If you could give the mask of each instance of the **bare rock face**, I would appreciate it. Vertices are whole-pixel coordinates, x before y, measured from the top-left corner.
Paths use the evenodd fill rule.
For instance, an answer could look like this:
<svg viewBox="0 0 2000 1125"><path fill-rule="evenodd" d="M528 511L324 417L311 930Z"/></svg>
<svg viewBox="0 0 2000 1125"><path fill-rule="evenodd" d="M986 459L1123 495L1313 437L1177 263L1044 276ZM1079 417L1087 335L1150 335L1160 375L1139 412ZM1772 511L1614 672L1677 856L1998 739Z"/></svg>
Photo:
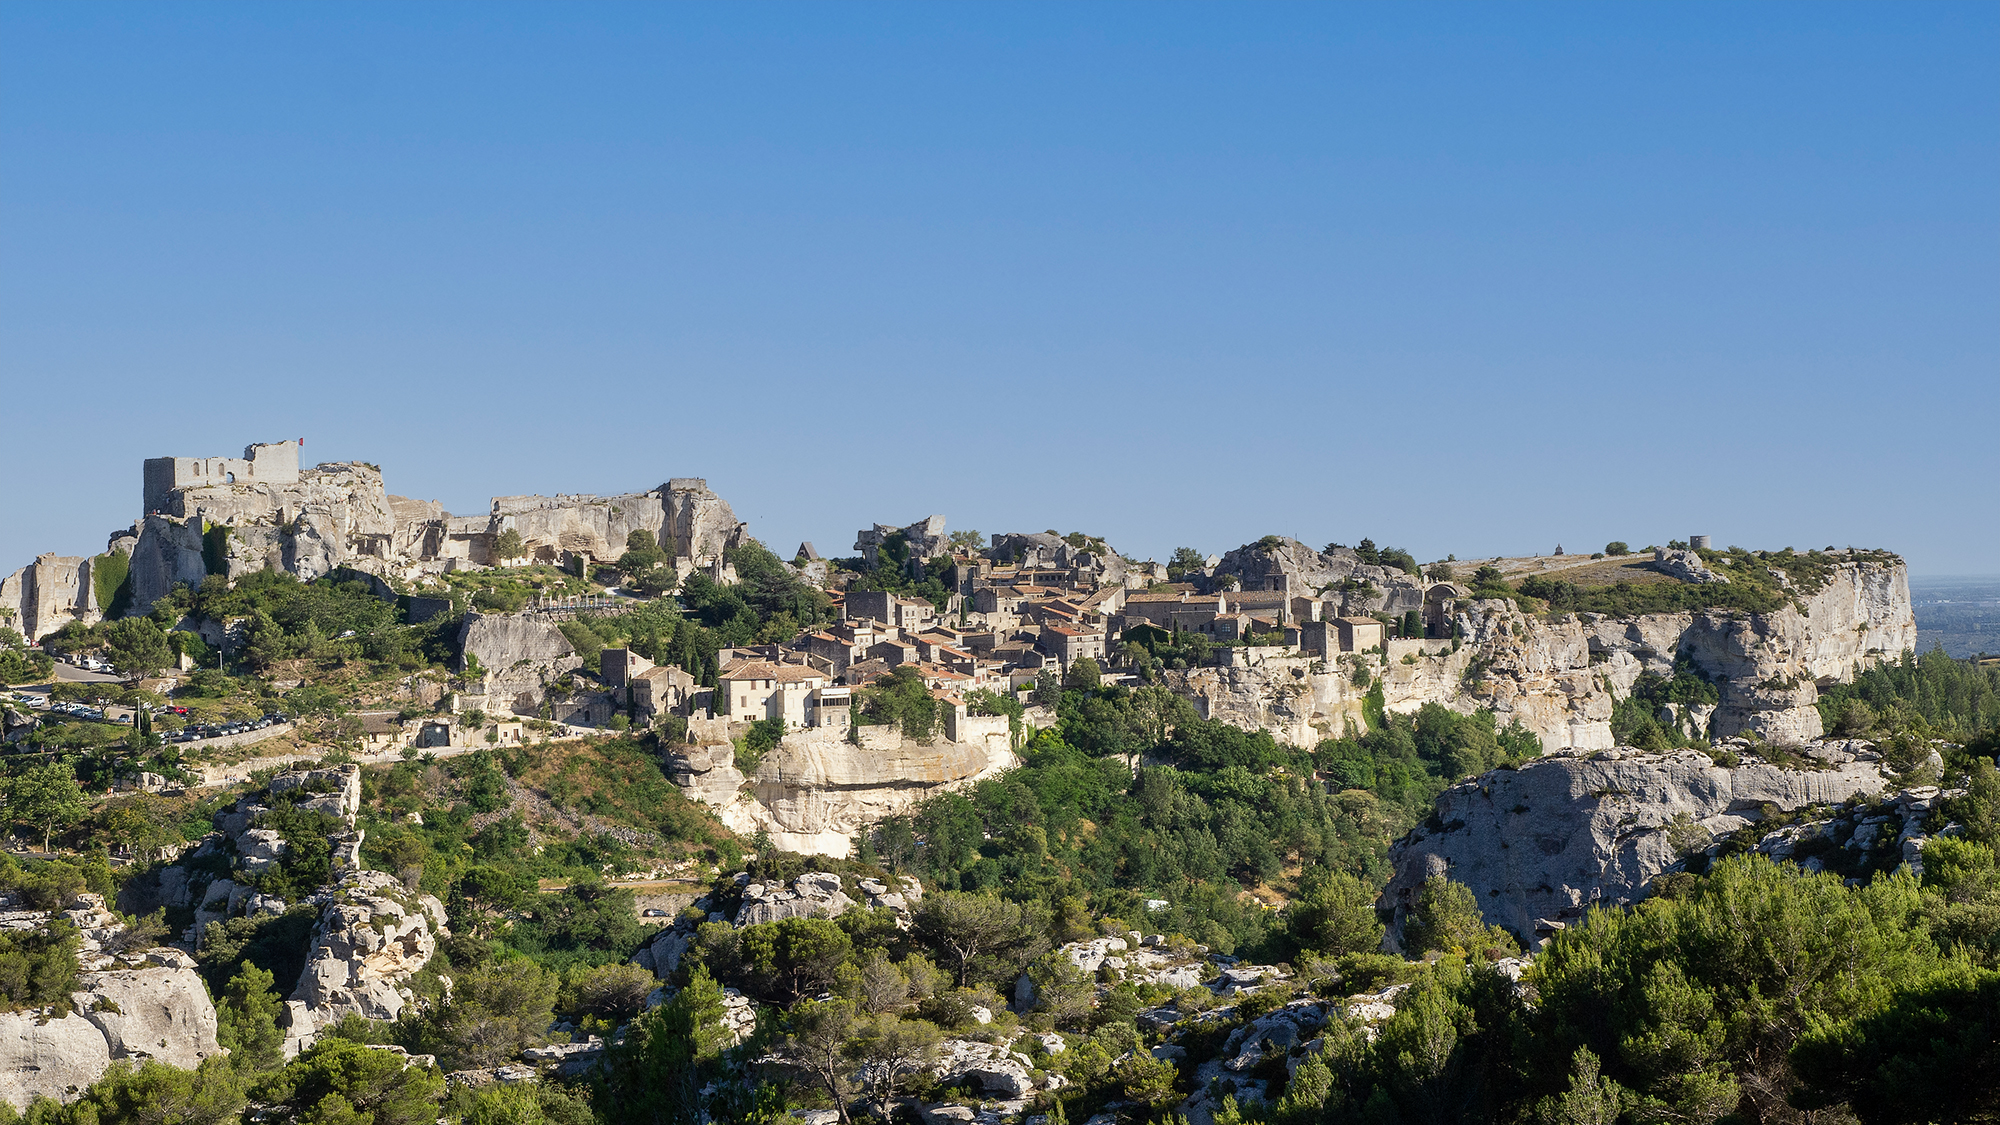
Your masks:
<svg viewBox="0 0 2000 1125"><path fill-rule="evenodd" d="M842 891L841 877L833 872L805 873L792 881L789 888L753 883L746 885L733 924L739 927L781 920L790 917L837 917L855 906L854 901Z"/></svg>
<svg viewBox="0 0 2000 1125"><path fill-rule="evenodd" d="M1450 617L1458 641L1390 639L1383 654L1342 654L1329 660L1281 649L1234 649L1223 665L1169 672L1165 681L1205 716L1307 746L1361 722L1361 700L1377 685L1389 712L1406 713L1432 702L1463 712L1489 707L1502 725L1517 721L1551 749L1609 749L1613 706L1646 673L1670 678L1684 659L1717 687L1720 703L1702 716L1703 733L1717 738L1752 732L1766 739L1808 740L1823 733L1816 704L1820 686L1851 679L1855 669L1915 647L1915 624L1902 562L1839 563L1823 588L1768 614L1715 611L1613 618L1588 614L1526 615L1508 600L1454 600ZM1274 579L1245 565L1246 582ZM1290 558L1282 546L1257 557ZM1368 673L1368 688L1356 684L1357 670Z"/></svg>
<svg viewBox="0 0 2000 1125"><path fill-rule="evenodd" d="M403 983L430 960L440 936L448 936L443 907L433 896L408 893L396 879L384 873L364 870L347 874L327 895L304 969L288 1001L285 1049L288 1057L311 1045L322 1029L351 1013L378 1020L394 1020L411 995Z"/></svg>
<svg viewBox="0 0 2000 1125"><path fill-rule="evenodd" d="M735 766L735 747L726 740L673 748L667 759L667 773L690 799L724 807L734 804L746 779L743 773Z"/></svg>
<svg viewBox="0 0 2000 1125"><path fill-rule="evenodd" d="M51 1008L0 1013L0 1098L23 1110L36 1095L67 1101L98 1079L114 1059L153 1059L188 1069L218 1052L216 1012L191 956L172 948L114 952L125 927L97 895L84 894L66 911L51 913L0 906L0 930L40 929L59 917L77 927L80 939L78 988L70 997L72 1012L58 1017Z"/></svg>
<svg viewBox="0 0 2000 1125"><path fill-rule="evenodd" d="M1423 607L1423 587L1419 580L1400 569L1363 563L1357 552L1345 547L1323 553L1289 537L1275 537L1235 549L1224 555L1212 571L1216 579L1235 577L1243 590L1284 590L1295 596L1316 596L1323 588L1349 582L1366 587L1345 591L1341 598L1341 613L1401 612Z"/></svg>
<svg viewBox="0 0 2000 1125"><path fill-rule="evenodd" d="M103 616L91 577L92 559L43 554L30 564L0 580L0 610L12 610L12 615L0 614L0 623L21 632L31 643L55 632L73 619L87 625L97 623Z"/></svg>
<svg viewBox="0 0 2000 1125"><path fill-rule="evenodd" d="M489 698L520 713L533 713L540 705L546 685L583 664L552 618L533 613L489 614L467 613L457 638L463 654L458 671L465 671L473 658L486 672L486 692Z"/></svg>
<svg viewBox="0 0 2000 1125"><path fill-rule="evenodd" d="M1005 718L972 721L961 726L963 742L940 740L928 744L905 740L897 728L859 727L858 745L840 731L817 729L790 732L763 759L746 783L734 764L734 748L724 743L675 749L667 770L692 798L709 801L732 830L746 834L767 830L777 847L801 853L846 857L856 834L885 817L906 812L935 791L970 783L1012 767L1018 760L1010 748Z"/></svg>
<svg viewBox="0 0 2000 1125"><path fill-rule="evenodd" d="M274 795L298 789L325 795L299 802L302 809L327 813L345 818L351 823L358 814L361 803L361 769L356 764L322 769L286 772L273 777L268 784L268 791Z"/></svg>
<svg viewBox="0 0 2000 1125"><path fill-rule="evenodd" d="M1442 874L1472 889L1489 924L1499 924L1526 941L1579 917L1591 905L1635 902L1653 878L1716 835L1752 824L1766 803L1784 811L1881 792L1887 781L1871 754L1822 752L1823 768L1794 770L1754 761L1728 768L1697 751L1658 753L1616 748L1607 752L1556 752L1514 770L1497 770L1453 787L1439 798L1433 818L1390 848L1395 875L1383 894L1394 910L1393 941L1427 878Z"/></svg>
<svg viewBox="0 0 2000 1125"><path fill-rule="evenodd" d="M152 1059L189 1070L207 1056L218 1053L216 1013L192 959L181 953L184 963L171 962L151 967L81 974L74 1007L104 1035L112 1058Z"/></svg>
<svg viewBox="0 0 2000 1125"><path fill-rule="evenodd" d="M0 1014L0 1096L21 1111L37 1096L45 1096L68 1102L101 1076L111 1062L110 1048L102 1031L78 1012L57 1019L41 1009Z"/></svg>
<svg viewBox="0 0 2000 1125"><path fill-rule="evenodd" d="M233 579L267 568L282 569L309 581L344 566L385 558L395 546L398 518L384 490L380 469L362 463L326 463L298 473L297 481L225 483L179 488L166 492L160 511L146 513L139 524L130 573L135 610L142 611L179 582L198 584L210 572Z"/></svg>

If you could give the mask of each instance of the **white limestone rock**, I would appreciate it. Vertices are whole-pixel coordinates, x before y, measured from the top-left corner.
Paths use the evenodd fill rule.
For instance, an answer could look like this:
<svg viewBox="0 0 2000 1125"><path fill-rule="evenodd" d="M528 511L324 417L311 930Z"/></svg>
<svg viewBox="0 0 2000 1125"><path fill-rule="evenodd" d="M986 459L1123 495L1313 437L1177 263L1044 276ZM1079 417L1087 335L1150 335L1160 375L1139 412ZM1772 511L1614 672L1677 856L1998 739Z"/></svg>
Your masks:
<svg viewBox="0 0 2000 1125"><path fill-rule="evenodd" d="M102 1030L79 1012L55 1019L42 1009L0 1013L0 1097L23 1111L35 1096L47 1096L62 1101L70 1100L101 1076L111 1061L110 1047Z"/></svg>
<svg viewBox="0 0 2000 1125"><path fill-rule="evenodd" d="M153 1059L182 1069L193 1069L202 1059L222 1052L217 1040L217 1016L205 985L190 961L186 966L160 965L80 974L78 992L73 995L74 1009L96 1027L106 1040L110 1058Z"/></svg>
<svg viewBox="0 0 2000 1125"><path fill-rule="evenodd" d="M1472 889L1488 922L1501 925L1528 943L1537 942L1537 920L1574 921L1593 903L1628 903L1642 896L1650 880L1683 857L1668 826L1679 815L1701 825L1728 816L1754 818L1765 803L1786 810L1881 793L1887 781L1875 762L1852 760L1815 770L1783 768L1756 762L1726 768L1696 750L1654 753L1623 749L1586 754L1572 751L1544 756L1515 770L1497 770L1451 788L1439 797L1432 819L1392 846L1390 858L1396 873L1383 894L1396 913L1389 937L1393 943L1426 878L1442 873Z"/></svg>
<svg viewBox="0 0 2000 1125"><path fill-rule="evenodd" d="M443 907L432 895L410 895L395 878L384 873L366 870L347 874L329 895L312 939L307 962L287 1004L286 1054L290 1057L311 1044L322 1030L350 1013L377 1020L393 1020L409 998L403 983L429 961L441 936L448 936Z"/></svg>
<svg viewBox="0 0 2000 1125"><path fill-rule="evenodd" d="M733 922L737 928L794 917L820 916L830 918L839 916L857 904L841 890L841 879L837 874L821 872L801 875L787 888L757 884L747 884Z"/></svg>

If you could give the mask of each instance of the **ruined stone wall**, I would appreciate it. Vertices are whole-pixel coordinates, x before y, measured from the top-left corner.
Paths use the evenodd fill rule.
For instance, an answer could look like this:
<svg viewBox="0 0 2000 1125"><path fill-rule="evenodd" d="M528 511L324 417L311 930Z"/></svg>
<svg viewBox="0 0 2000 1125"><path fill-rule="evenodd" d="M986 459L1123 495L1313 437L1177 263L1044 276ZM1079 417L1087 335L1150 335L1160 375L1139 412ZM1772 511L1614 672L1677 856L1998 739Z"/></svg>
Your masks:
<svg viewBox="0 0 2000 1125"><path fill-rule="evenodd" d="M328 463L299 474L291 484L256 481L175 489L142 520L134 548L131 576L135 612L142 612L177 583L198 584L211 571L232 579L268 568L284 570L310 581L344 565L377 570L391 557L400 534L406 542L411 534L405 522L411 502L405 501L398 512L386 495L379 469L361 463ZM213 543L204 543L204 535L217 524L229 529Z"/></svg>
<svg viewBox="0 0 2000 1125"><path fill-rule="evenodd" d="M142 471L144 492L142 514L163 510L175 490L244 484L289 485L300 480L299 440L275 443L260 443L246 447L242 458L211 457L207 458L166 457L146 459Z"/></svg>

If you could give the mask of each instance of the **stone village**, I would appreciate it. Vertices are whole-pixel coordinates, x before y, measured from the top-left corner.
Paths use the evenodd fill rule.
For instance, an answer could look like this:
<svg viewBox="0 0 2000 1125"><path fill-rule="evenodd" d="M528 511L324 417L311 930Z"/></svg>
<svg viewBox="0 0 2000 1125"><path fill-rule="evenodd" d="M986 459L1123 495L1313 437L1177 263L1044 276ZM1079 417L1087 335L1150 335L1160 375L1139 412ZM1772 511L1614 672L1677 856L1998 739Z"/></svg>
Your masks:
<svg viewBox="0 0 2000 1125"><path fill-rule="evenodd" d="M43 556L0 582L0 613L32 640L105 614L95 568L117 566L133 613L180 585L277 568L307 580L333 574L364 576L417 620L451 610L443 576L497 566L547 563L587 579L596 594L464 615L456 639L463 682L443 713L408 722L391 713L363 715L366 748L452 748L464 737L452 716L473 710L499 719L487 737L512 744L538 716L577 731L678 715L689 720L689 744L674 762L675 778L740 831L768 830L781 847L839 855L870 820L908 808L934 784L963 784L1012 765L1007 718L968 708L975 691L1020 695L1088 658L1111 680L1134 678L1124 657L1134 639L1201 638L1209 655L1200 665L1163 672L1160 680L1202 715L1304 746L1361 726L1372 697L1388 712L1412 712L1429 702L1520 723L1552 751L1609 749L1612 702L1646 672L1670 674L1676 660L1694 659L1726 685L1720 704L1674 719L1716 735L1810 738L1820 733L1814 688L1916 642L1902 563L1850 562L1802 607L1758 618L1751 629L1728 615L1672 614L1623 621L1562 614L1547 621L1472 595L1466 575L1485 564L1514 577L1620 564L1674 582L1724 581L1691 550L1662 548L1637 561L1559 555L1414 566L1275 536L1179 568L1127 558L1097 538L1051 531L952 537L943 516L860 529L845 566L802 542L786 565L830 598L836 620L785 641L722 650L710 684L621 648L606 648L589 669L559 627L567 616L620 612L641 602L614 567L634 541L655 547L678 583L697 573L724 586L737 580L728 556L751 540L748 528L702 478L680 478L628 495L497 496L482 516L451 515L438 504L389 494L378 466L352 461L301 467L302 439L248 446L241 458L152 458L143 463L142 515L94 557ZM941 706L938 738L908 746L893 727L854 728L855 691L900 669L914 670ZM784 740L752 777L736 769L729 745L754 721L780 725ZM853 580L888 561L934 594L927 598L856 587ZM225 622L218 645L238 643Z"/></svg>

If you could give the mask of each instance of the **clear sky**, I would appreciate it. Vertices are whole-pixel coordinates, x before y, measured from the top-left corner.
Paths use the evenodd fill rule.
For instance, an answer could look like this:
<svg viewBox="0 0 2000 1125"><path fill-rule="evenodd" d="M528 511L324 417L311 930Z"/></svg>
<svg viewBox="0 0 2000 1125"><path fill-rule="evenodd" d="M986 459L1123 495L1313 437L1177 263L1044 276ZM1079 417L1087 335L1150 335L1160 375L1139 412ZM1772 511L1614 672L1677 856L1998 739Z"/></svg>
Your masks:
<svg viewBox="0 0 2000 1125"><path fill-rule="evenodd" d="M1138 557L1225 549L1266 534L1404 546L1424 559L1714 535L1718 544L1890 547L1922 573L2000 573L2000 4L923 4L10 4L0 13L0 574L45 551L89 553L139 514L142 457L238 454L245 443L305 436L308 459L379 462L393 491L480 513L492 494L641 491L674 476L705 476L769 544L848 554L856 527L945 513L955 529L1092 531Z"/></svg>

